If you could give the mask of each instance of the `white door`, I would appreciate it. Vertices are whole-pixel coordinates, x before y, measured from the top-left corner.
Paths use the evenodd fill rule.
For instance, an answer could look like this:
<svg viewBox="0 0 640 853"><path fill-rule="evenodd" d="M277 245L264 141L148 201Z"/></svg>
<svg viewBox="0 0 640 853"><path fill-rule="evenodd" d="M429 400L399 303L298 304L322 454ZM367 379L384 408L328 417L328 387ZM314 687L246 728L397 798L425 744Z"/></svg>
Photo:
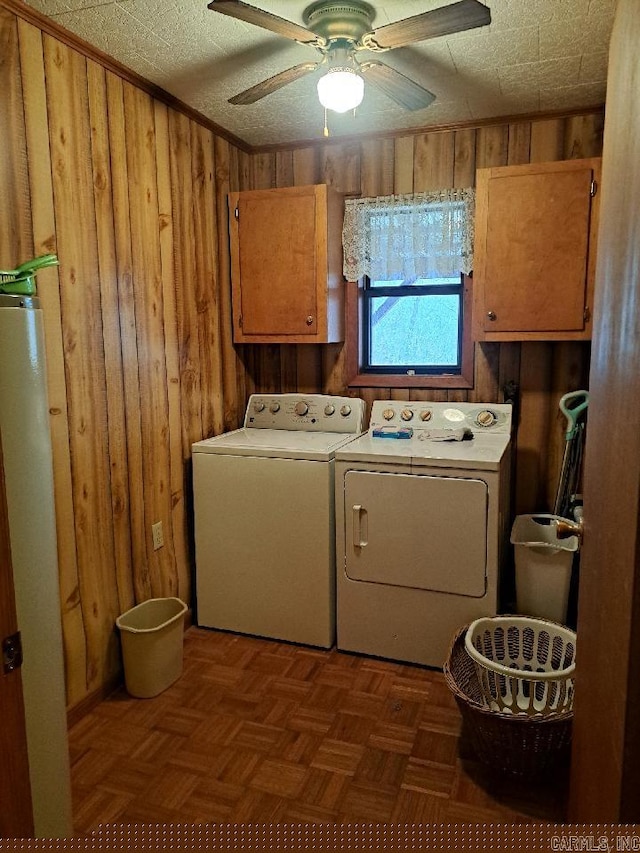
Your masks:
<svg viewBox="0 0 640 853"><path fill-rule="evenodd" d="M478 597L484 596L486 585L486 570L488 486L481 480L437 476L356 471L348 471L345 476L345 507L346 575L353 580Z"/></svg>

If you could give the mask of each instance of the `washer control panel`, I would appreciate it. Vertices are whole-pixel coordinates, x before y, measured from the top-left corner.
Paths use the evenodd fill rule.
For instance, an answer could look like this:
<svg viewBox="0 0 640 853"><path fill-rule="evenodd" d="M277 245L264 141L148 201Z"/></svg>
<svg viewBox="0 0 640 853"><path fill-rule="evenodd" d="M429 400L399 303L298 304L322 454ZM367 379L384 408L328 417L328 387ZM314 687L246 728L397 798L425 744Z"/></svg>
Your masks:
<svg viewBox="0 0 640 853"><path fill-rule="evenodd" d="M293 393L291 394L255 394L250 396L245 414L243 427L305 431L347 433L359 434L364 430L365 403L363 399L328 395L304 395Z"/></svg>
<svg viewBox="0 0 640 853"><path fill-rule="evenodd" d="M475 434L486 433L510 434L511 428L512 406L508 404L488 403L457 403L404 401L392 401L374 401L369 426L370 431L385 425L411 426L415 435L419 435L421 431L437 431L467 429Z"/></svg>

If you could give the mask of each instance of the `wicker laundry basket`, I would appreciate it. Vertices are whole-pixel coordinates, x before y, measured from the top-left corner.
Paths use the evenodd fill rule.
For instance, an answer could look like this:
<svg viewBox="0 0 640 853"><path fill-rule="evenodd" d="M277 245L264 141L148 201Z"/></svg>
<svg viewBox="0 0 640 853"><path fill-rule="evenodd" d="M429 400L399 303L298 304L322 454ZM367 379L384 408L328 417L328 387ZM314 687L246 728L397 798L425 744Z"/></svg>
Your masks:
<svg viewBox="0 0 640 853"><path fill-rule="evenodd" d="M573 712L569 711L548 716L522 716L491 710L484 705L475 665L465 648L465 638L468 626L464 626L456 633L443 669L446 681L455 698L463 718L463 731L479 760L489 767L506 773L532 778L544 774L568 758Z"/></svg>

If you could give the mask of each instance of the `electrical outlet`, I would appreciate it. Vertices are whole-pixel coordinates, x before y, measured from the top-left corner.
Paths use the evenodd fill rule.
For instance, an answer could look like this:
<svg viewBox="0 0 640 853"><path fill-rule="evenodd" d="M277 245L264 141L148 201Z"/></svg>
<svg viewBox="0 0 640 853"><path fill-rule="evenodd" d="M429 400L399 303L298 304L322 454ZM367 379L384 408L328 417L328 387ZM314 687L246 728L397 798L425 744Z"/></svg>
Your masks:
<svg viewBox="0 0 640 853"><path fill-rule="evenodd" d="M160 521L152 525L152 532L153 544L154 550L158 550L159 548L163 547L164 543L162 522Z"/></svg>

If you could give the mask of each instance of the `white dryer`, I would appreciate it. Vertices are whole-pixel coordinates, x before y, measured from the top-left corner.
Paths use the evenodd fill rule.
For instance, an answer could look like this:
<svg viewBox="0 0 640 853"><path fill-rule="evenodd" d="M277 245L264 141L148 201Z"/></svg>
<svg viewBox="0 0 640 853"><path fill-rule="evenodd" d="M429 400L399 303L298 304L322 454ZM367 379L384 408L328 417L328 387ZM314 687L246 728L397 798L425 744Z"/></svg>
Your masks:
<svg viewBox="0 0 640 853"><path fill-rule="evenodd" d="M335 552L334 453L363 431L364 400L322 395L280 394L250 396L243 428L195 443L192 447L196 562L196 616L198 625L330 648L335 642Z"/></svg>
<svg viewBox="0 0 640 853"><path fill-rule="evenodd" d="M368 432L336 452L337 621L337 648L437 667L443 666L455 630L474 619L498 612L500 566L506 549L509 503L511 406L506 404L442 403L375 401Z"/></svg>

